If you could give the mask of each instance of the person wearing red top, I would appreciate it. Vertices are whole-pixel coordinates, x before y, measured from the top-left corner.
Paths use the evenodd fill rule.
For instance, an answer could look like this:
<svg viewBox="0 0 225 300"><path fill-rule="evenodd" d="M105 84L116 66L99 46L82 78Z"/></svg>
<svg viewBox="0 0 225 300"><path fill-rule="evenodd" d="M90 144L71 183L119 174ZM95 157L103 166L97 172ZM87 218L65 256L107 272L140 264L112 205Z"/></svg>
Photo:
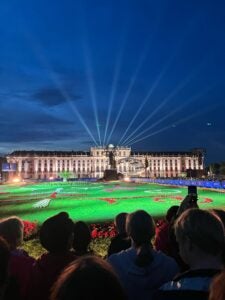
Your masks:
<svg viewBox="0 0 225 300"><path fill-rule="evenodd" d="M10 250L10 256L8 268L8 271L11 282L14 282L15 287L17 287L19 295L17 299L26 299L27 289L29 283L32 266L35 261L35 259L29 256L25 251L17 248L22 244L23 238L23 232L24 226L22 220L17 217L9 217L11 218L2 219L0 222L0 234L7 242L9 246Z"/></svg>
<svg viewBox="0 0 225 300"><path fill-rule="evenodd" d="M173 206L168 209L165 220L161 220L157 223L156 232L155 243L155 247L157 251L161 251L168 255L172 256L171 242L170 237L169 238L171 226L175 218L177 212L179 208L179 206Z"/></svg>

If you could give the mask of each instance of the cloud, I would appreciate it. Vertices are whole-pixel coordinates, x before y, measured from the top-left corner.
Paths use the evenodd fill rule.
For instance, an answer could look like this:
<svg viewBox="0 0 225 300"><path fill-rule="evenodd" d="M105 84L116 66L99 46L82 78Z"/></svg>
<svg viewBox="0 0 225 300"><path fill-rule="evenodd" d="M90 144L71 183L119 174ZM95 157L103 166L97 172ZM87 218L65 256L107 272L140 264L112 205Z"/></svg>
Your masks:
<svg viewBox="0 0 225 300"><path fill-rule="evenodd" d="M44 87L46 88L42 88L36 91L32 96L33 99L48 107L55 106L65 103L67 101L65 97L65 95L67 95L70 101L76 101L82 99L82 96L74 92L73 89L67 88L66 87L64 91L62 91L59 89L52 87Z"/></svg>

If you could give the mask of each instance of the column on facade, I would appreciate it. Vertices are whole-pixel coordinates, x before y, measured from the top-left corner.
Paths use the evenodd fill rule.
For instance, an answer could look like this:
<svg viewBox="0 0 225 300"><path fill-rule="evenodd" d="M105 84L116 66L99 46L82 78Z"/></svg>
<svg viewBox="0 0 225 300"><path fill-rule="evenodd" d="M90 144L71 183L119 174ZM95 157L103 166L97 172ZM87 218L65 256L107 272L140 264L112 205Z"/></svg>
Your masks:
<svg viewBox="0 0 225 300"><path fill-rule="evenodd" d="M163 158L160 158L160 176L163 177L164 175L164 163Z"/></svg>
<svg viewBox="0 0 225 300"><path fill-rule="evenodd" d="M22 161L20 158L18 161L18 172L21 173L22 171Z"/></svg>
<svg viewBox="0 0 225 300"><path fill-rule="evenodd" d="M72 159L69 159L69 171L72 172L73 170L72 163Z"/></svg>
<svg viewBox="0 0 225 300"><path fill-rule="evenodd" d="M186 156L185 161L185 169L188 169L189 167L189 160Z"/></svg>
<svg viewBox="0 0 225 300"><path fill-rule="evenodd" d="M194 159L196 158L190 158L191 160L191 168L193 171L194 167Z"/></svg>
<svg viewBox="0 0 225 300"><path fill-rule="evenodd" d="M94 170L94 177L96 177L96 158L94 158L94 164L93 162Z"/></svg>
<svg viewBox="0 0 225 300"><path fill-rule="evenodd" d="M49 174L50 170L50 159L48 157L47 162L47 171Z"/></svg>
<svg viewBox="0 0 225 300"><path fill-rule="evenodd" d="M102 166L101 158L99 156L99 172L101 175L101 164ZM101 152L100 151L100 153L101 153Z"/></svg>
<svg viewBox="0 0 225 300"><path fill-rule="evenodd" d="M56 174L58 171L58 160L56 157L53 162L53 170Z"/></svg>
<svg viewBox="0 0 225 300"><path fill-rule="evenodd" d="M41 172L44 172L44 160L45 159L41 158Z"/></svg>
<svg viewBox="0 0 225 300"><path fill-rule="evenodd" d="M180 175L181 171L181 158L178 158L177 156L177 165L178 175Z"/></svg>
<svg viewBox="0 0 225 300"><path fill-rule="evenodd" d="M175 171L175 159L177 159L173 157L172 160L172 173L171 171L172 175L172 176L176 176L177 171Z"/></svg>
<svg viewBox="0 0 225 300"><path fill-rule="evenodd" d="M52 158L52 171L54 174L56 169L55 168L55 158Z"/></svg>
<svg viewBox="0 0 225 300"><path fill-rule="evenodd" d="M34 159L34 172L37 173L38 171L38 159Z"/></svg>
<svg viewBox="0 0 225 300"><path fill-rule="evenodd" d="M198 159L196 158L195 160L196 164L195 162L196 168L198 171L200 169Z"/></svg>

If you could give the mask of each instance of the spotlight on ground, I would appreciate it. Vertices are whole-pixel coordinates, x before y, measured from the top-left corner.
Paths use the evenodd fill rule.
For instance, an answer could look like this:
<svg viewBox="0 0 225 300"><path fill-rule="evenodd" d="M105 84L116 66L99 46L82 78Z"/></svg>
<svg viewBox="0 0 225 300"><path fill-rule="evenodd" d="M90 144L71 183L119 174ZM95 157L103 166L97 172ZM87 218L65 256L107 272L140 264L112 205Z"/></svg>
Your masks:
<svg viewBox="0 0 225 300"><path fill-rule="evenodd" d="M21 182L21 179L19 177L15 177L10 181L13 183L17 183Z"/></svg>
<svg viewBox="0 0 225 300"><path fill-rule="evenodd" d="M125 176L123 180L126 182L130 182L130 177L126 176Z"/></svg>

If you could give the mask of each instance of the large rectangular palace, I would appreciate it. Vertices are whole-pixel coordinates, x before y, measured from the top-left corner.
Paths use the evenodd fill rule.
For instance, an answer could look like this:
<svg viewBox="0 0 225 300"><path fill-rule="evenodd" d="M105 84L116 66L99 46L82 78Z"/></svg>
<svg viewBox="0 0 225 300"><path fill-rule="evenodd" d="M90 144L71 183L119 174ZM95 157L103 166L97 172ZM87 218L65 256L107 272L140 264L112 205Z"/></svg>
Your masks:
<svg viewBox="0 0 225 300"><path fill-rule="evenodd" d="M204 166L204 151L201 149L195 149L191 151L179 152L132 152L130 147L116 147L110 145L106 147L91 147L89 152L79 151L80 152L70 151L15 151L7 156L7 163L16 165L16 171L17 175L24 179L41 179L58 178L61 172L67 171L71 173L71 177L76 178L88 177L93 178L102 178L105 170L111 168L110 163L110 153L114 155L115 165L118 172L126 176L161 177L179 177L184 176L189 172L194 174L203 172Z"/></svg>

